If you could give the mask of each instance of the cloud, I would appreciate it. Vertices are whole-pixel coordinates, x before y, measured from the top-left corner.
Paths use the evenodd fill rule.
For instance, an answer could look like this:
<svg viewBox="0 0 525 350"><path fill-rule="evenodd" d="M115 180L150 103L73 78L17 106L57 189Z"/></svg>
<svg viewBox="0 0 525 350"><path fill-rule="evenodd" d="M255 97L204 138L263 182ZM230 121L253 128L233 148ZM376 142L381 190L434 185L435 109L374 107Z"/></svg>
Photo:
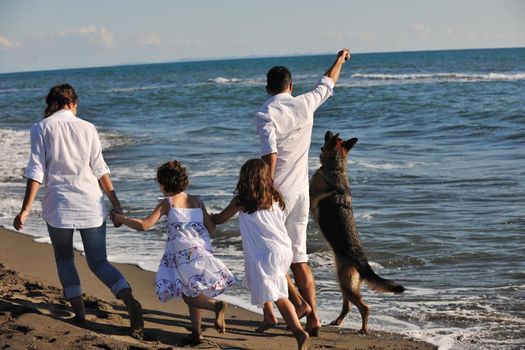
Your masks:
<svg viewBox="0 0 525 350"><path fill-rule="evenodd" d="M106 27L102 27L98 28L92 25L84 27L79 28L81 29L69 29L50 34L40 35L38 37L45 38L76 38L85 39L93 43L100 44L104 46L109 47L113 46L114 34L109 31Z"/></svg>
<svg viewBox="0 0 525 350"><path fill-rule="evenodd" d="M420 23L417 23L413 25L411 29L414 34L420 39L422 40L426 40L431 33L432 31L431 29Z"/></svg>
<svg viewBox="0 0 525 350"><path fill-rule="evenodd" d="M0 50L5 49L9 49L16 48L21 46L21 44L16 42L13 42L6 37L1 35L0 36Z"/></svg>
<svg viewBox="0 0 525 350"><path fill-rule="evenodd" d="M137 43L140 45L159 45L162 43L160 38L160 34L156 33L152 34L150 34L145 36L141 36L138 38Z"/></svg>

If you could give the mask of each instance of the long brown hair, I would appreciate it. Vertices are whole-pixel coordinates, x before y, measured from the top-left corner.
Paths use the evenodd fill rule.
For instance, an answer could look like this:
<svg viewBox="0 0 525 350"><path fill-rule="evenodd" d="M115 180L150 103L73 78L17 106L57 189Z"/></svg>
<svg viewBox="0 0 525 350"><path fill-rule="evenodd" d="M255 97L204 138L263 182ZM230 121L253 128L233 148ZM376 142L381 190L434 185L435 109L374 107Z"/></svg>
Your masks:
<svg viewBox="0 0 525 350"><path fill-rule="evenodd" d="M282 195L274 188L269 166L261 158L248 160L241 168L238 182L235 191L240 205L246 213L252 213L260 209L268 209L272 208L274 202L277 201L282 209L286 207Z"/></svg>
<svg viewBox="0 0 525 350"><path fill-rule="evenodd" d="M67 84L62 84L51 88L46 98L46 102L47 106L44 114L44 118L46 118L70 104L74 104L78 103L78 97L74 89L71 85Z"/></svg>

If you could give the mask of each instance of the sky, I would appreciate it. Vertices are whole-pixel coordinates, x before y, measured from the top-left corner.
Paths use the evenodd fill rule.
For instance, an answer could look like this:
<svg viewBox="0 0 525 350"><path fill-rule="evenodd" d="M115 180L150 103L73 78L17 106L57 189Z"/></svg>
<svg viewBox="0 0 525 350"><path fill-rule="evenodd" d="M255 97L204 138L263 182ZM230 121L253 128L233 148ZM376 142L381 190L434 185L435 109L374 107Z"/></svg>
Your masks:
<svg viewBox="0 0 525 350"><path fill-rule="evenodd" d="M87 1L37 0L0 0L0 73L143 63L167 62L181 60L202 60L238 57L280 56L333 53L346 46L352 53L480 48L525 47L525 0L341 0L337 1L301 0L294 1L254 0L141 0L91 0Z"/></svg>

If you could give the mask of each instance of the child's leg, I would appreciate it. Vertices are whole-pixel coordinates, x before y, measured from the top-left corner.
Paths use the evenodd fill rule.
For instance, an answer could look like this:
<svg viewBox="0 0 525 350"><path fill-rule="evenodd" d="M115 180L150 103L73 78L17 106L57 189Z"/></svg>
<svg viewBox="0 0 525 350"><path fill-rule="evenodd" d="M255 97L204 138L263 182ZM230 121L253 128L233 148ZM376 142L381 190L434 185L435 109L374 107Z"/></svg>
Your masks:
<svg viewBox="0 0 525 350"><path fill-rule="evenodd" d="M293 305L288 298L282 298L278 300L277 299L276 304L280 312L287 324L290 329L293 333L298 345L298 350L307 350L307 341L309 337L308 333L303 329L296 314L295 309Z"/></svg>
<svg viewBox="0 0 525 350"><path fill-rule="evenodd" d="M189 311L192 327L192 334L195 335L200 335L202 332L202 317L200 309L196 307L189 305L188 306Z"/></svg>
<svg viewBox="0 0 525 350"><path fill-rule="evenodd" d="M270 300L269 302L265 302L263 305L263 321L261 325L257 329L256 327L256 332L263 332L276 325L278 322L273 312L273 304Z"/></svg>
<svg viewBox="0 0 525 350"><path fill-rule="evenodd" d="M202 309L210 310L215 312L215 327L218 332L223 333L225 332L225 323L224 318L225 312L227 305L225 302L216 300L201 294L196 297L190 297L183 295L183 298L187 305L195 308ZM199 328L195 329L201 332L200 323L199 324Z"/></svg>
<svg viewBox="0 0 525 350"><path fill-rule="evenodd" d="M201 311L199 308L189 305L188 304L189 315L190 313L190 318L192 326L192 331L191 335L187 335L183 337L180 342L181 345L188 345L195 346L201 343L203 336L202 338L201 324L202 320Z"/></svg>

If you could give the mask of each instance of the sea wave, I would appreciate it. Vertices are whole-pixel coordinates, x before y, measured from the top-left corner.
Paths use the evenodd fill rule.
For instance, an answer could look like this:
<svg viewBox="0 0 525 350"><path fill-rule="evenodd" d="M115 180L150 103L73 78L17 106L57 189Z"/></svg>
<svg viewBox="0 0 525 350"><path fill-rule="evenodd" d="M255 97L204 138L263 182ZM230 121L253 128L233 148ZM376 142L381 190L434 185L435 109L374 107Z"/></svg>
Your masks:
<svg viewBox="0 0 525 350"><path fill-rule="evenodd" d="M0 129L0 148L3 150L9 150L9 152L0 152L0 183L13 183L20 182L22 179L23 173L29 158L30 151L29 130Z"/></svg>
<svg viewBox="0 0 525 350"><path fill-rule="evenodd" d="M25 130L4 129L0 128L0 148L4 150L9 150L9 152L0 152L0 183L16 184L23 182L23 174L29 158L30 152L30 146L29 129ZM99 131L99 135L104 150L126 145L134 142L134 138L129 136L114 132Z"/></svg>
<svg viewBox="0 0 525 350"><path fill-rule="evenodd" d="M408 169L416 167L418 164L417 162L395 163L377 163L369 161L355 161L356 166L372 169L386 170L397 169Z"/></svg>
<svg viewBox="0 0 525 350"><path fill-rule="evenodd" d="M215 77L217 78L212 78L208 80L219 84L223 84L234 83L243 81L242 79L238 78L231 78L219 77Z"/></svg>
<svg viewBox="0 0 525 350"><path fill-rule="evenodd" d="M525 80L525 72L509 73L498 73L494 72L486 73L466 73L444 72L442 73L416 73L394 74L387 74L373 73L369 74L357 73L351 75L351 78L358 79L381 80L448 80L471 81L498 81L502 80L504 81Z"/></svg>
<svg viewBox="0 0 525 350"><path fill-rule="evenodd" d="M208 79L208 82L211 83L225 85L239 84L244 85L254 86L263 85L266 83L265 79L244 79L235 77L231 77L229 78L220 76L218 77Z"/></svg>
<svg viewBox="0 0 525 350"><path fill-rule="evenodd" d="M120 87L112 88L107 91L115 93L128 92L132 92L148 90L154 90L169 89L177 87L177 84L172 83L172 84L159 85L159 84L152 85L136 86Z"/></svg>
<svg viewBox="0 0 525 350"><path fill-rule="evenodd" d="M30 91L35 91L42 90L43 92L45 91L40 88L7 88L3 89L0 89L0 94L7 93L25 92Z"/></svg>

